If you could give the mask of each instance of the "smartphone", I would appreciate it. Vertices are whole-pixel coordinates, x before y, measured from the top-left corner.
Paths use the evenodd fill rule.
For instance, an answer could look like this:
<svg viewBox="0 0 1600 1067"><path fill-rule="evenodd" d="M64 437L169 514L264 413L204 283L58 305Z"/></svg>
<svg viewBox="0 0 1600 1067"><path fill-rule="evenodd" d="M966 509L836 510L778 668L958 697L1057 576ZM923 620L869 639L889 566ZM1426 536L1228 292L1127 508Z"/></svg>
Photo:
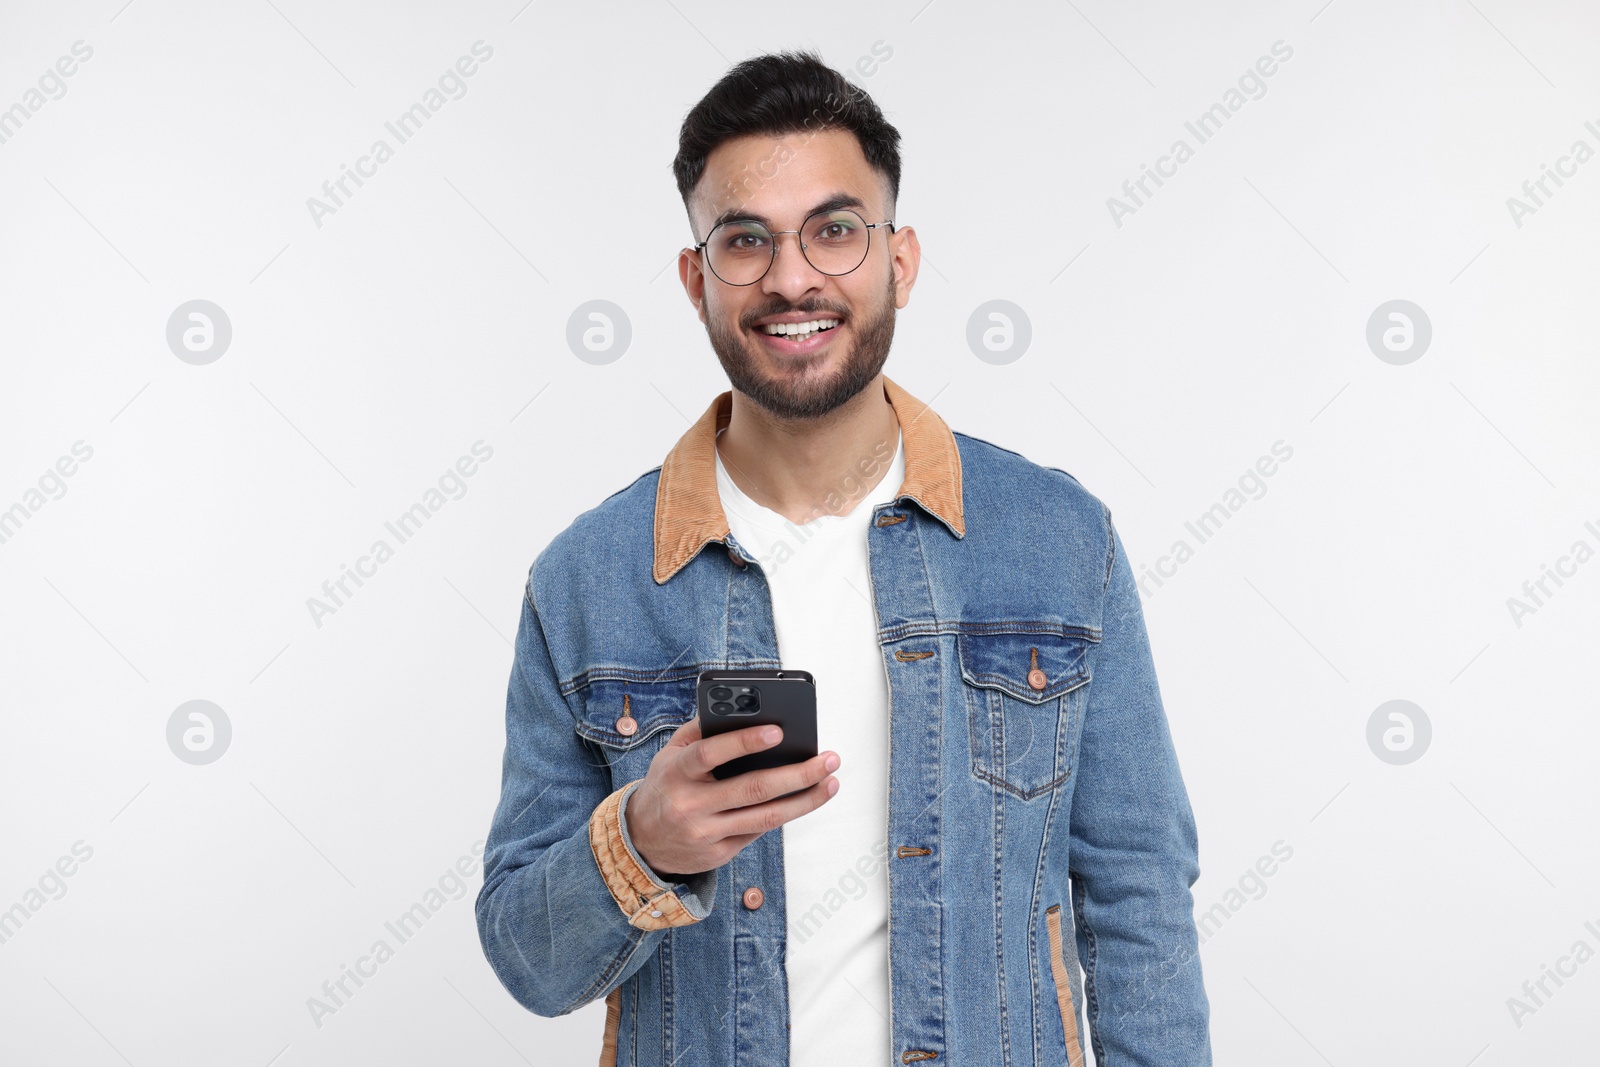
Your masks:
<svg viewBox="0 0 1600 1067"><path fill-rule="evenodd" d="M713 768L712 775L722 780L744 772L802 762L818 755L815 683L810 672L785 669L702 670L697 685L697 706L703 738L754 726L774 724L783 729L783 737L776 746L727 761Z"/></svg>

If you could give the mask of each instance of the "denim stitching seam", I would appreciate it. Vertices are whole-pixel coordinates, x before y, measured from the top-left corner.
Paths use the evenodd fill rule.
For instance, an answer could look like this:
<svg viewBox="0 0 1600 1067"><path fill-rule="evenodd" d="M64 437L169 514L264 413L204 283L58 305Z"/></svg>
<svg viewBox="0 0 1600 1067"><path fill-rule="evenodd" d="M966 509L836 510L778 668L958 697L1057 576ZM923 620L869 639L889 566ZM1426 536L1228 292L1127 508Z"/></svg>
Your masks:
<svg viewBox="0 0 1600 1067"><path fill-rule="evenodd" d="M597 979L581 994L556 1015L566 1015L594 999L597 990L604 988L620 970L624 969L627 963L636 952L644 936L651 931L630 927L631 933L621 952L617 954Z"/></svg>
<svg viewBox="0 0 1600 1067"><path fill-rule="evenodd" d="M997 793L992 796L994 835L994 855L993 862L997 985L999 997L1002 1056L1003 1067L1010 1067L1010 1030L1007 1006L1003 937L1004 928L1003 881L1004 801Z"/></svg>
<svg viewBox="0 0 1600 1067"><path fill-rule="evenodd" d="M1083 906L1087 894L1076 882L1073 900L1073 912L1075 920L1082 924L1089 949L1088 965L1085 969L1085 990L1086 1014L1091 1024L1091 1043L1094 1050L1097 1067L1109 1067L1101 1041L1098 1010L1099 1002L1096 979L1097 957L1097 941Z"/></svg>

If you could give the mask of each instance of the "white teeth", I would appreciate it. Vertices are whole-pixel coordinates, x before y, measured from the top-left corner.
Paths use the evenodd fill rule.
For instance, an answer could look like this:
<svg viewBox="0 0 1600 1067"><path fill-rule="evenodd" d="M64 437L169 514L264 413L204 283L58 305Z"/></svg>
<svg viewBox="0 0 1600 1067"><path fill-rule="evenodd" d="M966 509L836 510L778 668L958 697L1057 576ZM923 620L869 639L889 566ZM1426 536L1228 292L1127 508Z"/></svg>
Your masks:
<svg viewBox="0 0 1600 1067"><path fill-rule="evenodd" d="M770 335L805 335L837 326L840 320L823 319L799 323L778 323L762 325L761 330Z"/></svg>

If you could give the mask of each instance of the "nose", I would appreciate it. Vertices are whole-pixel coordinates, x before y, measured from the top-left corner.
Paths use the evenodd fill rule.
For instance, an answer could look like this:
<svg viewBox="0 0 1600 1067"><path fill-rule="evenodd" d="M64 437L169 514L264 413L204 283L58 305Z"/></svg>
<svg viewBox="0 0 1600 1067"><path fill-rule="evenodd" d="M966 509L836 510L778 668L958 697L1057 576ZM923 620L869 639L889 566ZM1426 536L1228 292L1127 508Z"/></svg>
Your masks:
<svg viewBox="0 0 1600 1067"><path fill-rule="evenodd" d="M799 233L792 231L774 233L775 250L773 263L762 281L762 291L782 296L796 303L807 294L824 286L828 276L817 270L804 256ZM784 238L793 238L792 242L786 242Z"/></svg>

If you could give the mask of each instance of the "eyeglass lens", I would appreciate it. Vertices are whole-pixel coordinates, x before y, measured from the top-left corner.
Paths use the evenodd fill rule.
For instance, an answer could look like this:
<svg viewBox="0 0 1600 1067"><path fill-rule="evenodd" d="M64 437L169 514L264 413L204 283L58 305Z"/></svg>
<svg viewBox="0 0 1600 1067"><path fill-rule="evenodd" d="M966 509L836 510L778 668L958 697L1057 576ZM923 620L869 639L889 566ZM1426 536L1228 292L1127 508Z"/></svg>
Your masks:
<svg viewBox="0 0 1600 1067"><path fill-rule="evenodd" d="M871 232L860 215L847 209L816 213L806 219L799 234L802 254L815 269L822 273L835 276L851 272L865 260ZM714 230L706 246L708 261L713 272L726 283L735 285L750 284L760 279L770 267L775 257L775 237L766 226L751 220L735 220L721 225Z"/></svg>

